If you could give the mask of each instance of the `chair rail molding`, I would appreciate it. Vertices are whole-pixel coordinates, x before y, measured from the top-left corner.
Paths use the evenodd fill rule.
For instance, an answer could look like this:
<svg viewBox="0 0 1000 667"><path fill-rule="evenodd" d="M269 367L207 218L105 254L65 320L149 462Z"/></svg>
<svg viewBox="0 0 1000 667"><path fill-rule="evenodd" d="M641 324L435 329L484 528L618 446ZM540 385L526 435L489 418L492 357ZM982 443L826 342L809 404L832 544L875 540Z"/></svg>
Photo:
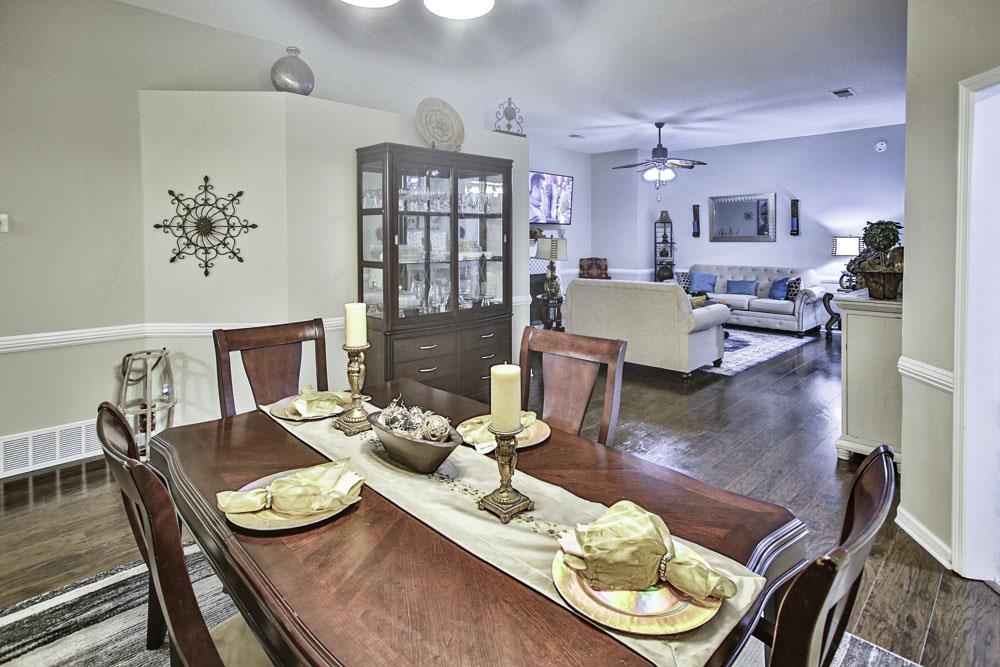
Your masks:
<svg viewBox="0 0 1000 667"><path fill-rule="evenodd" d="M996 126L996 98L1000 93L1000 71L998 67L959 82L956 202L954 374L959 380L954 386L953 394L951 551L954 570L963 576L1000 583L1000 537L996 528L1000 523L1000 473L995 464L998 451L995 407L998 396L995 380L1000 367L1000 356L990 340L997 321L991 309L968 308L968 303L988 293L982 277L992 272L991 250L997 241L991 209L992 187L1000 167L1000 158L995 148L996 133L990 129ZM984 103L982 119L977 120L977 110ZM985 137L977 142L977 131Z"/></svg>
<svg viewBox="0 0 1000 667"><path fill-rule="evenodd" d="M954 392L954 373L950 371L904 355L897 360L897 368L902 376L912 379L944 392L950 393Z"/></svg>

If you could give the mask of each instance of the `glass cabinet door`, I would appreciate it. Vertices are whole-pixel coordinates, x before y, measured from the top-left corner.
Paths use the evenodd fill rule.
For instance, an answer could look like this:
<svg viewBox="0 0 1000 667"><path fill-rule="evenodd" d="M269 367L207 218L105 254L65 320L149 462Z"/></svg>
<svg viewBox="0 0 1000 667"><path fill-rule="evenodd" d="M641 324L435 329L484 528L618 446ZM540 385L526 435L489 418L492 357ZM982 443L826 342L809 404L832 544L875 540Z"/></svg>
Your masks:
<svg viewBox="0 0 1000 667"><path fill-rule="evenodd" d="M386 231L386 219L383 198L383 166L381 161L372 161L361 164L360 192L361 202L361 275L363 300L367 305L368 315L380 319L384 317L384 271L383 242Z"/></svg>
<svg viewBox="0 0 1000 667"><path fill-rule="evenodd" d="M501 173L462 170L458 172L457 185L458 235L458 303L460 309L481 308L504 303L504 244L503 208L504 202L503 177Z"/></svg>
<svg viewBox="0 0 1000 667"><path fill-rule="evenodd" d="M398 317L407 318L451 312L455 309L455 293L452 276L453 239L452 222L453 203L452 172L450 168L428 165L398 163L397 169L398 210L396 236L396 260L398 264Z"/></svg>

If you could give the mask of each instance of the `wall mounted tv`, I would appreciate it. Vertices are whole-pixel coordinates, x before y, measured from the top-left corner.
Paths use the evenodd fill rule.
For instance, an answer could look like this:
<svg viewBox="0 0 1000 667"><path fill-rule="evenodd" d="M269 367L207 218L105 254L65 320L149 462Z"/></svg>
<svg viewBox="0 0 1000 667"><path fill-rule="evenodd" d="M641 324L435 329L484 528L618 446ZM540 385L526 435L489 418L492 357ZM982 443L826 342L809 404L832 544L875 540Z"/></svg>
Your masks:
<svg viewBox="0 0 1000 667"><path fill-rule="evenodd" d="M542 172L529 171L529 224L552 224L567 225L571 224L572 211L573 177Z"/></svg>

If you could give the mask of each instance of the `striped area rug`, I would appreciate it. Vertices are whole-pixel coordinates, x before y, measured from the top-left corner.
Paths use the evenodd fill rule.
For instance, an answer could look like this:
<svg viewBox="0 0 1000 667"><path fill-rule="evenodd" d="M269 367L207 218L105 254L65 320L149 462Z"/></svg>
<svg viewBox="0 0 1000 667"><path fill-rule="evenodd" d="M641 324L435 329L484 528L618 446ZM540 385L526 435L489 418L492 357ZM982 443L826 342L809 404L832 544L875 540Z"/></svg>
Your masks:
<svg viewBox="0 0 1000 667"><path fill-rule="evenodd" d="M146 567L140 560L31 599L0 611L0 663L19 666L44 667L80 666L97 667L167 667L170 662L167 644L155 651L145 650L146 592ZM203 555L194 545L185 548L188 565L199 604L209 626L213 626L237 612ZM844 639L833 662L834 667L861 665L872 667L909 667L915 664L848 633ZM733 667L764 667L764 646L752 638L750 642Z"/></svg>

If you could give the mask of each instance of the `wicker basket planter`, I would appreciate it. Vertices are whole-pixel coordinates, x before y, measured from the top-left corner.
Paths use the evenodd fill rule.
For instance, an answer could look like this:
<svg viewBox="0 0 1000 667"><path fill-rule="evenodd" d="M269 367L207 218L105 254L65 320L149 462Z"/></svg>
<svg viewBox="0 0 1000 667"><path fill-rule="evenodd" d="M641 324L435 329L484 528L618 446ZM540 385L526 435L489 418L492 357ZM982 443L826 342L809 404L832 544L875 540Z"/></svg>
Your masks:
<svg viewBox="0 0 1000 667"><path fill-rule="evenodd" d="M866 286L869 290L869 296L874 299L887 300L892 300L896 299L903 276L903 272L875 271L859 271L860 274L864 280Z"/></svg>

